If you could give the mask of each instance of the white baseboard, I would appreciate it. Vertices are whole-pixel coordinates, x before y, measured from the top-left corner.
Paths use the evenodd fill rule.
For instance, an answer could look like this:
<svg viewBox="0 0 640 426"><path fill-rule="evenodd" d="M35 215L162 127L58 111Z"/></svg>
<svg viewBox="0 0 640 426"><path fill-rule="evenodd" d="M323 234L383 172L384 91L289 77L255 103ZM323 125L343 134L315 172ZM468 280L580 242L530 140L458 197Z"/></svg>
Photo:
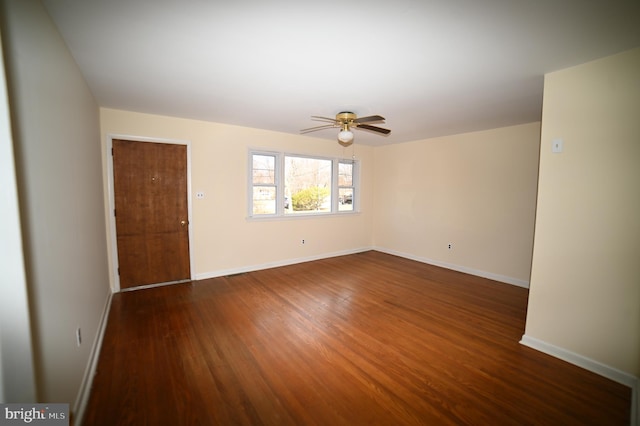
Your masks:
<svg viewBox="0 0 640 426"><path fill-rule="evenodd" d="M636 425L640 426L640 420L638 412L638 407L640 398L639 393L640 379L630 374L565 349L540 340L525 334L519 343L534 349L573 364L621 384L630 387L632 391L631 404L631 426Z"/></svg>
<svg viewBox="0 0 640 426"><path fill-rule="evenodd" d="M231 275L250 272L278 267L302 263L329 258L347 255L359 253L371 250L370 246L361 248L335 252L328 253L300 258L288 259L280 261L260 264L237 268L228 269L208 272L196 274L195 279L199 280Z"/></svg>
<svg viewBox="0 0 640 426"><path fill-rule="evenodd" d="M374 250L389 254L432 265L485 278L525 288L529 288L529 281L519 279L485 271L475 269L464 266L452 264L432 259L417 256L380 247L373 247Z"/></svg>
<svg viewBox="0 0 640 426"><path fill-rule="evenodd" d="M90 353L89 358L81 384L74 404L72 408L72 412L74 417L74 424L78 426L82 424L83 417L87 406L94 377L106 329L113 294L110 290L104 307L98 328Z"/></svg>
<svg viewBox="0 0 640 426"><path fill-rule="evenodd" d="M280 261L229 269L200 273L195 275L195 280L199 280L237 274L307 262L311 261L363 252L373 250L436 266L461 272L525 288L529 288L529 282L515 278L505 276L458 265L451 264L431 259L420 257L405 253L387 249L380 247L363 247L361 248L329 253L301 258L297 258Z"/></svg>

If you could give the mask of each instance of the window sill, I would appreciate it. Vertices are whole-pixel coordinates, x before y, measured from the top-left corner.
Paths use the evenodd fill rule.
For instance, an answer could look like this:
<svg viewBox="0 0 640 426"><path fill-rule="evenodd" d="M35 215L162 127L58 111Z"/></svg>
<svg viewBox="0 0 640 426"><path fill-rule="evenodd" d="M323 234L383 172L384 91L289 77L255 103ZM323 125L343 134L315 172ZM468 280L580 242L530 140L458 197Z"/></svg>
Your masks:
<svg viewBox="0 0 640 426"><path fill-rule="evenodd" d="M304 220L313 219L332 218L359 215L362 213L359 211L349 211L351 212L327 213L304 213L285 215L275 215L253 216L247 216L245 221L252 222L276 221L297 220Z"/></svg>

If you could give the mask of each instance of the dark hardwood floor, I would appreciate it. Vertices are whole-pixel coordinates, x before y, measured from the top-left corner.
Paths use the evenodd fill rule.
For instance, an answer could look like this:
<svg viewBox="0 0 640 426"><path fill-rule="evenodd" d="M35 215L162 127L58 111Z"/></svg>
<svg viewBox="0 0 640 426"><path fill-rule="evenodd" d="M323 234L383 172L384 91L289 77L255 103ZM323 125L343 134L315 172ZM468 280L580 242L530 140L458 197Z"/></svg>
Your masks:
<svg viewBox="0 0 640 426"><path fill-rule="evenodd" d="M358 254L243 274L114 295L107 327L84 425L359 425L363 424L408 425L629 425L631 389L519 344L524 328L528 290L372 251Z"/></svg>

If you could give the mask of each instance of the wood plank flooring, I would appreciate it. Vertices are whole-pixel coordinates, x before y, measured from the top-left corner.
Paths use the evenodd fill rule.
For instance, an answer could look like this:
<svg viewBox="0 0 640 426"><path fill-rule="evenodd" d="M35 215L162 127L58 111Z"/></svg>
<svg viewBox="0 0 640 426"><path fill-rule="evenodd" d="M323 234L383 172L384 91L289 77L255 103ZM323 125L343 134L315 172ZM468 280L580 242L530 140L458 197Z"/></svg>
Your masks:
<svg viewBox="0 0 640 426"><path fill-rule="evenodd" d="M524 328L528 290L372 251L364 253L243 274L114 295L100 359L83 425L465 425L629 425L631 389L519 344Z"/></svg>

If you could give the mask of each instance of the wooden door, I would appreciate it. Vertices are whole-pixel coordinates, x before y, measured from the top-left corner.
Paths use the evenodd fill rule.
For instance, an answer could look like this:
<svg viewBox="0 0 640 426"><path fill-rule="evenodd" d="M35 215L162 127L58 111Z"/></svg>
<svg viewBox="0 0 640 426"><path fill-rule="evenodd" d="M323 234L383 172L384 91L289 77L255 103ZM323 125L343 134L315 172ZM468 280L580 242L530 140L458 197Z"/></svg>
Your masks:
<svg viewBox="0 0 640 426"><path fill-rule="evenodd" d="M145 285L178 281L190 279L187 183L187 149L185 145L117 140L113 140L113 154L115 217L120 285L121 289Z"/></svg>

